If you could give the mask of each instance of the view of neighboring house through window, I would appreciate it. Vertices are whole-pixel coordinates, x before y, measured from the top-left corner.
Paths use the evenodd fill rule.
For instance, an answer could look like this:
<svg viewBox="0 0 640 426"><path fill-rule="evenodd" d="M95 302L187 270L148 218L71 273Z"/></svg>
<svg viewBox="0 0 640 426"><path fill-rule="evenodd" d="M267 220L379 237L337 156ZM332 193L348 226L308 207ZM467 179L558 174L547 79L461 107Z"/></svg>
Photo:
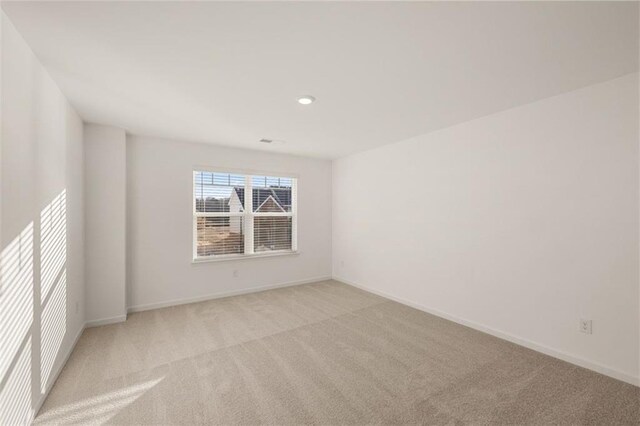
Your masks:
<svg viewBox="0 0 640 426"><path fill-rule="evenodd" d="M267 252L290 252L296 250L296 179L289 177L278 177L204 171L194 171L194 259L249 255Z"/></svg>

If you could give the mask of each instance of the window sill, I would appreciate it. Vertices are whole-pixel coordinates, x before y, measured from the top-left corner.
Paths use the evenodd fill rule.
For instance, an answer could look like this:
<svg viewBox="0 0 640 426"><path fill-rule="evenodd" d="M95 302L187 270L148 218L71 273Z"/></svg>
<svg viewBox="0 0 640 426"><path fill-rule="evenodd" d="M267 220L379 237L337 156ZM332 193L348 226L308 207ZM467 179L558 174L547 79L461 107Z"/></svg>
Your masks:
<svg viewBox="0 0 640 426"><path fill-rule="evenodd" d="M210 257L198 258L192 259L192 264L229 261L262 258L276 257L287 256L297 256L301 253L298 251L281 251L277 252L272 252L260 253L237 255L212 256Z"/></svg>

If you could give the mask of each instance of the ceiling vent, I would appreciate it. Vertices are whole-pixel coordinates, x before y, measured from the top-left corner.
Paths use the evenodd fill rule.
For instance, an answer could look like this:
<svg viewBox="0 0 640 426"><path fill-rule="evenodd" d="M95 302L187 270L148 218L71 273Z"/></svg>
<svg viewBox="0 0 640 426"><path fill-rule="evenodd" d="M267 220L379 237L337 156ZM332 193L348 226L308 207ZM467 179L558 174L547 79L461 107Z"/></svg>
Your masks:
<svg viewBox="0 0 640 426"><path fill-rule="evenodd" d="M261 138L259 142L269 144L270 144L274 141L272 139L268 139L264 138L262 140Z"/></svg>

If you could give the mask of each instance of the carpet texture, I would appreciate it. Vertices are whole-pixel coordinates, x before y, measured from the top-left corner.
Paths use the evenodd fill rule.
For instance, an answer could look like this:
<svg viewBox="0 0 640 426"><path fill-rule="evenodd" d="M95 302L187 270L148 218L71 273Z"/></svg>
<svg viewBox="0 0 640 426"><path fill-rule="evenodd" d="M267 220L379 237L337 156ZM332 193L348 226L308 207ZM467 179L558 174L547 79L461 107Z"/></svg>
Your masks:
<svg viewBox="0 0 640 426"><path fill-rule="evenodd" d="M132 314L125 323L86 329L35 421L39 424L101 423L118 424L274 424L427 424L442 425L475 424L580 424L603 425L640 424L640 389L360 290L332 281L316 283Z"/></svg>

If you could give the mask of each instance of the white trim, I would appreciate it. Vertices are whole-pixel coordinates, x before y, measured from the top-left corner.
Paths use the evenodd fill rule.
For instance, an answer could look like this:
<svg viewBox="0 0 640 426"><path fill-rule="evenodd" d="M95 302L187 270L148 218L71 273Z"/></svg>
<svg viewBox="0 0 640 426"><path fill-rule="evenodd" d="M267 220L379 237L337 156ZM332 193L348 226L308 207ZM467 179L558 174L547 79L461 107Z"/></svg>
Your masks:
<svg viewBox="0 0 640 426"><path fill-rule="evenodd" d="M244 217L246 212L197 212L193 214L197 217Z"/></svg>
<svg viewBox="0 0 640 426"><path fill-rule="evenodd" d="M298 180L297 178L292 181L291 202L291 213L296 213L292 215L292 235L291 233L292 243L291 248L294 252L298 250L298 210L297 201L298 197L297 193L298 185Z"/></svg>
<svg viewBox="0 0 640 426"><path fill-rule="evenodd" d="M192 259L192 264L197 264L213 262L217 262L237 260L248 259L264 258L284 256L297 256L301 254L299 251L283 250L275 250L273 251L269 251L247 254L237 254L204 256L199 257Z"/></svg>
<svg viewBox="0 0 640 426"><path fill-rule="evenodd" d="M132 313L180 305L199 302L216 299L265 291L280 288L313 283L330 280L332 276L321 276L302 280L294 281L278 284L255 287L246 289L220 292L201 296L147 304L132 306L128 308L128 313Z"/></svg>
<svg viewBox="0 0 640 426"><path fill-rule="evenodd" d="M254 175L271 177L275 177L292 178L296 179L299 177L299 173L294 173L277 171L271 170L269 171L253 169L232 168L224 167L194 165L191 170L195 172L200 171L219 173L223 173L243 175Z"/></svg>
<svg viewBox="0 0 640 426"><path fill-rule="evenodd" d="M194 214L192 218L192 259L198 258L197 257L197 216Z"/></svg>
<svg viewBox="0 0 640 426"><path fill-rule="evenodd" d="M88 328L118 323L126 321L126 314L119 316L101 319L88 321L85 323L85 327Z"/></svg>
<svg viewBox="0 0 640 426"><path fill-rule="evenodd" d="M508 333L485 326L481 324L452 315L397 297L391 295L387 293L373 289L367 287L334 275L332 279L374 294L425 312L454 322L530 349L567 362L625 382L636 386L640 386L640 377L635 377L631 375L589 360L557 350L535 342L512 335Z"/></svg>
<svg viewBox="0 0 640 426"><path fill-rule="evenodd" d="M244 200L244 213L245 217L243 227L244 225L244 243L243 252L241 255L245 256L254 254L254 232L253 207L253 190L252 175L245 175Z"/></svg>
<svg viewBox="0 0 640 426"><path fill-rule="evenodd" d="M31 423L32 423L39 413L39 412L58 378L59 375L67 363L79 340L86 327L86 322L79 329L73 341L62 360L58 365L58 366L51 376L54 380L49 380L49 384L40 398L37 403L32 412L32 416Z"/></svg>

